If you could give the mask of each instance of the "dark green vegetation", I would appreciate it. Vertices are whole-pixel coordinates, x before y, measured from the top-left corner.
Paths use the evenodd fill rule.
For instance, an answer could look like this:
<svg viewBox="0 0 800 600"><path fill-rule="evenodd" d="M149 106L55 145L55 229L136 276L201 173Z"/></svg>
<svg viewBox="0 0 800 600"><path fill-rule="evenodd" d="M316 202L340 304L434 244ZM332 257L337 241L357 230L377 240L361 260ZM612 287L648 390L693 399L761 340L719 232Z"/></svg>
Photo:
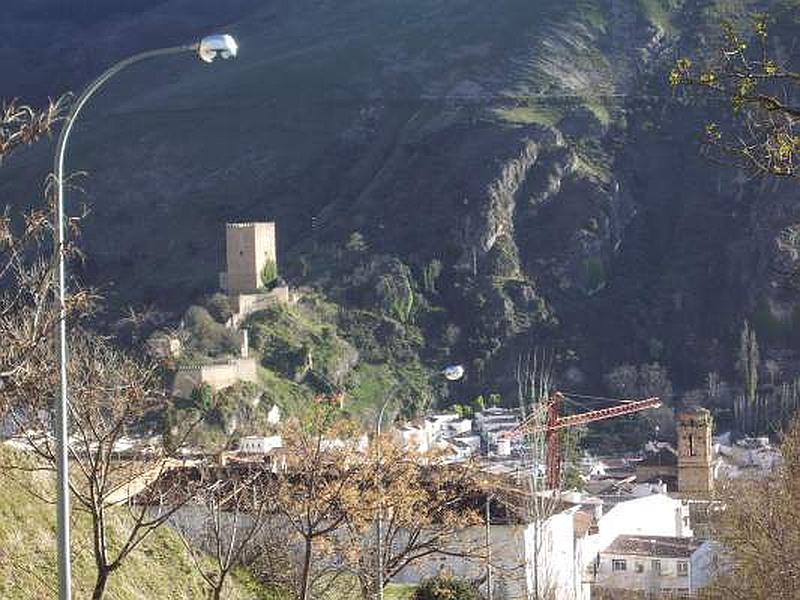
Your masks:
<svg viewBox="0 0 800 600"><path fill-rule="evenodd" d="M310 383L295 383L309 351L325 377L349 388L354 401L371 405L400 375L418 382L421 407L437 394L429 369L455 359L468 365L468 379L454 399L464 403L483 392L514 398L513 368L518 354L535 346L553 349L562 386L608 392L605 376L621 365L666 367L676 401L692 388L703 393L690 397L729 408L738 392L729 386L705 389L711 375L741 387L737 358L740 331L745 318L757 329L762 362L775 361L775 386L793 379L798 370L796 306L800 265L800 212L794 183L750 180L698 158L696 142L715 102L691 105L673 96L666 79L675 56L710 52L722 17L745 23L749 11L767 9L775 16L778 53L793 60L797 25L794 3L768 0L499 0L494 2L415 0L231 3L224 16L207 1L186 12L187 0L128 3L120 15L101 5L80 17L91 32L108 32L109 55L91 51L68 16L48 25L62 33L37 51L91 57L72 70L74 88L112 59L130 50L128 30L145 46L176 43L176 32L188 36L225 25L241 40L241 59L209 68L184 57L141 66L114 82L77 129L68 164L90 172L73 198L91 202L95 212L84 233L88 257L81 276L105 289L112 307L153 305L177 313L216 287L226 220L276 219L279 233L279 273L293 284L319 289L321 304L336 303L336 315L274 315L253 324L255 335L276 342L264 359L263 378L275 394L304 399L317 389ZM47 148L38 148L6 165L0 185L1 198L25 203L50 163ZM358 354L357 366L344 370L330 357L345 348ZM45 30L40 12L21 11L11 18ZM181 13L185 20L175 29L156 27L160 17L176 20ZM35 94L43 91L31 73L21 77ZM292 331L295 317L307 323Z"/></svg>
<svg viewBox="0 0 800 600"><path fill-rule="evenodd" d="M449 577L436 577L424 581L417 589L414 596L414 600L480 600L481 596L477 588L467 581Z"/></svg>
<svg viewBox="0 0 800 600"><path fill-rule="evenodd" d="M303 414L309 404L320 398L332 399L339 393L343 394L342 410L356 418L372 423L377 414L377 405L390 398L394 401L386 416L400 412L407 417L422 413L431 407L436 397L446 395L445 383L425 369L422 356L426 353L420 328L391 317L392 306L379 301L368 308L345 308L324 299L319 294L307 291L296 305L276 305L252 314L243 325L249 332L250 352L259 362L259 384L242 383L216 394L207 386L196 389L191 400L178 403L168 418L170 425L193 422L201 416L206 425L193 436L193 442L220 448L232 443L241 435L269 432L271 428L266 419L267 413L276 403L284 415ZM189 334L182 363L199 364L218 358L238 356L237 333L210 316L216 299L206 300L207 307L192 306L184 318Z"/></svg>

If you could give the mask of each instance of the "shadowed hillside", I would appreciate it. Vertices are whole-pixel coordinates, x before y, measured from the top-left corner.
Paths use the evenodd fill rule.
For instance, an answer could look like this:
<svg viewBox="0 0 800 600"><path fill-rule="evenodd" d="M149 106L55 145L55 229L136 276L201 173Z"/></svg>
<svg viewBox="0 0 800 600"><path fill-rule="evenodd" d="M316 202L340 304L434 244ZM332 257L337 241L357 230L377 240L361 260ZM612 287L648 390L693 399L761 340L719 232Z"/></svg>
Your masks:
<svg viewBox="0 0 800 600"><path fill-rule="evenodd" d="M600 385L602 374L621 362L662 362L681 386L697 385L709 371L733 373L738 332L743 319L761 313L784 324L787 331L769 342L780 351L795 351L791 273L797 267L792 248L775 250L780 231L798 222L794 184L754 183L699 159L696 141L706 113L672 98L665 76L676 54L702 52L723 16L741 17L765 2L650 0L500 0L488 3L469 0L237 2L226 15L207 7L193 14L185 1L139 3L120 12L91 13L59 27L62 36L79 31L101 32L102 47L124 56L132 37L143 43L172 44L165 30L188 37L220 27L233 32L241 43L237 61L209 66L181 57L139 66L117 79L86 113L71 145L70 168L88 172L71 198L94 207L85 229L87 260L81 276L106 289L112 307L151 304L177 312L217 285L225 220L275 219L278 224L281 270L292 282L320 286L339 304L364 306L369 280L381 269L347 254L346 244L354 232L362 234L369 256L399 259L424 310L415 317L429 358L456 357L469 363L472 384L490 381L509 388L516 353L534 346L555 347L563 368L572 367L576 385ZM46 174L50 150L40 147L5 166L0 191L4 199L25 203ZM73 87L112 61L88 49L93 61L59 63L56 39L41 56L53 59ZM41 36L42 19L33 8L15 16ZM43 84L18 71L24 89L40 95ZM784 49L794 48L789 28L776 37ZM794 17L772 2L774 11L790 22Z"/></svg>

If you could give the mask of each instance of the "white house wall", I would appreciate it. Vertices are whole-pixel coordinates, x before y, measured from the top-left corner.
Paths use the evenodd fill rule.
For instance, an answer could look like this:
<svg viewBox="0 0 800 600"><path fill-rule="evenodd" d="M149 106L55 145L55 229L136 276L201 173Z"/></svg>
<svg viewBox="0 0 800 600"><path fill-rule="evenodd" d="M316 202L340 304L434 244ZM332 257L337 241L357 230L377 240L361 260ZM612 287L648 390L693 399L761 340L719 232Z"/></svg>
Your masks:
<svg viewBox="0 0 800 600"><path fill-rule="evenodd" d="M554 515L547 519L538 530L535 524L529 524L525 531L527 562L526 572L529 594L527 598L537 598L533 592L538 588L538 597L556 600L590 600L590 590L582 585L582 571L578 545L575 544L574 517L577 507Z"/></svg>
<svg viewBox="0 0 800 600"><path fill-rule="evenodd" d="M610 589L619 589L651 592L668 591L688 592L690 588L691 566L689 572L682 575L678 573L678 562L690 563L688 559L680 559L654 556L650 557L640 556L609 554L603 553L597 573L596 585ZM626 567L625 571L613 571L612 560L626 560ZM652 563L654 559L660 561L660 573L654 569ZM642 571L637 573L637 564L641 565Z"/></svg>
<svg viewBox="0 0 800 600"><path fill-rule="evenodd" d="M719 570L723 570L723 565L720 559L721 553L721 549L719 545L711 541L706 541L692 554L690 565L691 581L690 583L691 591L694 592L706 586Z"/></svg>
<svg viewBox="0 0 800 600"><path fill-rule="evenodd" d="M662 494L653 495L622 502L616 505L599 519L597 534L584 536L579 542L584 568L588 568L600 552L609 546L618 535L645 535L675 537L692 537L693 533L688 521L688 506L681 501Z"/></svg>
<svg viewBox="0 0 800 600"><path fill-rule="evenodd" d="M525 547L525 526L491 525L490 532L495 600L524 600L529 597L526 592ZM472 580L485 578L486 568L485 561L480 558L467 558L439 555L435 555L406 567L393 580L400 583L417 583L424 579L444 573ZM455 550L466 548L485 549L485 526L474 526L466 529L456 536L451 546Z"/></svg>

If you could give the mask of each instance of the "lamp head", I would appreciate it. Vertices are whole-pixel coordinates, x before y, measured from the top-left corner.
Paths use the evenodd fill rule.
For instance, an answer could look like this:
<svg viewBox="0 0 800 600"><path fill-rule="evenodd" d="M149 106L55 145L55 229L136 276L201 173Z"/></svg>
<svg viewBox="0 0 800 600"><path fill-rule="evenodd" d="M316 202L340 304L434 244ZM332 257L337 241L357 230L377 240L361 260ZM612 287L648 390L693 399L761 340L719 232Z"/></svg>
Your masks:
<svg viewBox="0 0 800 600"><path fill-rule="evenodd" d="M443 369L442 373L447 380L451 381L455 381L459 380L463 377L465 370L463 365L451 365Z"/></svg>
<svg viewBox="0 0 800 600"><path fill-rule="evenodd" d="M218 57L224 59L228 59L236 57L238 50L238 46L235 39L230 34L218 34L204 37L199 43L197 47L197 51L200 59L207 63L211 63Z"/></svg>

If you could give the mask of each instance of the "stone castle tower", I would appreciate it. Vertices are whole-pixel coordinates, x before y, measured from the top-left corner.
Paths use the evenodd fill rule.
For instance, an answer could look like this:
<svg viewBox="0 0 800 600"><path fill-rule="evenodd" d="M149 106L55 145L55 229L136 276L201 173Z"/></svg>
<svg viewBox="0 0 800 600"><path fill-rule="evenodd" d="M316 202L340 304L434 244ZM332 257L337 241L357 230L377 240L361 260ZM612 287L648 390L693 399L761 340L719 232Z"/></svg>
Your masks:
<svg viewBox="0 0 800 600"><path fill-rule="evenodd" d="M711 414L707 409L697 407L677 414L678 454L678 492L683 496L708 496L714 488L712 444L713 420Z"/></svg>
<svg viewBox="0 0 800 600"><path fill-rule="evenodd" d="M277 264L276 241L275 226L274 222L255 222L251 223L226 223L226 260L227 270L221 277L222 288L230 295L251 294L263 287L261 276L263 270L268 261Z"/></svg>

